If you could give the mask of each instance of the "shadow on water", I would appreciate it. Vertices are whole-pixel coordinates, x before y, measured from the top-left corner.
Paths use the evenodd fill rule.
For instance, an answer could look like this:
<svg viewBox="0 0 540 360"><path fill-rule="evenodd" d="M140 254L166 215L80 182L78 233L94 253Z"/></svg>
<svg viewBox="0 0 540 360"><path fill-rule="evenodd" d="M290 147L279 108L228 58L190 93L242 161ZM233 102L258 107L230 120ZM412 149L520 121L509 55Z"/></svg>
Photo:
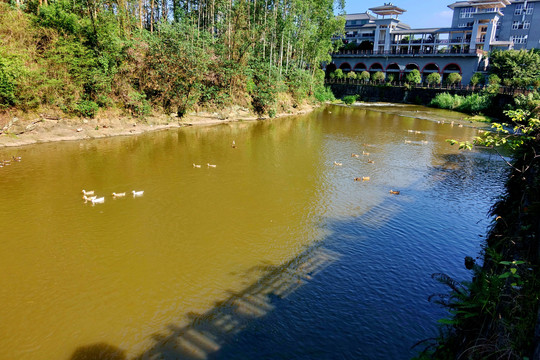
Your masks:
<svg viewBox="0 0 540 360"><path fill-rule="evenodd" d="M280 266L263 266L267 273L261 278L241 292L232 294L229 298L222 302L217 303L215 307L203 314L189 313L190 324L184 327L168 325L169 335L154 335L155 345L136 358L140 360L153 359L206 359L211 354L219 351L224 344L249 325L252 320L263 317L275 308L274 303L279 299L285 298L303 285L328 266L339 258L338 254L332 251L318 247L314 247L307 250L292 260Z"/></svg>
<svg viewBox="0 0 540 360"><path fill-rule="evenodd" d="M126 360L126 355L124 351L114 346L104 343L98 343L96 344L80 347L76 349L70 358L70 360Z"/></svg>

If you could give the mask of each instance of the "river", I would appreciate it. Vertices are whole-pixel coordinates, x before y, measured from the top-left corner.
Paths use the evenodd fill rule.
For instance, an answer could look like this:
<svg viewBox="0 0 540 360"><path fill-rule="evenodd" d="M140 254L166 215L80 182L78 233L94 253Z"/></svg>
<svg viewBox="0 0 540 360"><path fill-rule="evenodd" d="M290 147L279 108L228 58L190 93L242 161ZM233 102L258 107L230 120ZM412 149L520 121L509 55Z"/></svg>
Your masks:
<svg viewBox="0 0 540 360"><path fill-rule="evenodd" d="M410 348L418 341L438 335L436 321L447 313L427 300L430 294L449 291L430 276L441 271L461 281L471 278L463 265L464 256L478 256L489 223L488 210L501 193L505 166L498 156L486 151L462 152L445 139L471 139L479 131L460 114L407 105L352 108L332 105L307 115L253 122L228 123L216 126L183 128L131 136L0 149L0 160L20 156L22 161L0 168L0 216L2 220L0 258L0 359L225 359L409 359L419 350ZM81 190L94 190L104 203L84 203ZM141 197L132 197L131 190L145 190ZM125 197L112 198L111 193L128 192Z"/></svg>

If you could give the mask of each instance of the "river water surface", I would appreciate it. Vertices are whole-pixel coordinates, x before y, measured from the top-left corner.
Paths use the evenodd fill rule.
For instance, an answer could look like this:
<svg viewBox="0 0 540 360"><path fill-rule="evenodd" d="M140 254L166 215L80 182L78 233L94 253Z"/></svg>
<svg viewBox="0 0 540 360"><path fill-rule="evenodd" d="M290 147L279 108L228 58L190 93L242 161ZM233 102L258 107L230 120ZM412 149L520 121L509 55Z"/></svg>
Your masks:
<svg viewBox="0 0 540 360"><path fill-rule="evenodd" d="M472 124L458 127L459 114L409 106L354 108L331 106L305 116L164 131L137 136L47 144L0 150L0 160L21 155L22 160L0 169L0 334L0 359L130 359L134 358L199 359L408 359L418 351L411 348L417 341L437 335L436 320L446 315L444 310L427 301L428 295L447 290L429 277L439 271L463 281L471 276L463 267L463 257L478 254L489 222L487 212L500 192L504 165L497 156L484 152L461 152L444 141L449 138L470 139L478 133ZM81 189L93 190L106 201L102 204L83 203ZM112 192L129 192L125 198L112 199ZM144 190L143 197L131 197L131 190ZM369 181L353 181L358 177L369 177Z"/></svg>

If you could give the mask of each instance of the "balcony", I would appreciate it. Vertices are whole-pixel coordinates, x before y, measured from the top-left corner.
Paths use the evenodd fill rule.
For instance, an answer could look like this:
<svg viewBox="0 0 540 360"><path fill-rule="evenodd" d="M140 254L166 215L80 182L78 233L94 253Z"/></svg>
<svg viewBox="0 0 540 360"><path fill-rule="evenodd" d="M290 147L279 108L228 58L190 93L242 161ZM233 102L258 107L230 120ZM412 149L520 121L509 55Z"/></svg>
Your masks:
<svg viewBox="0 0 540 360"><path fill-rule="evenodd" d="M333 53L332 56L337 57L348 57L352 56L357 57L380 57L385 56L410 57L433 56L449 56L453 55L462 56L477 56L477 51L474 49L461 51L460 49L453 49L441 50L433 49L429 50L397 49L387 51L359 50L345 50Z"/></svg>

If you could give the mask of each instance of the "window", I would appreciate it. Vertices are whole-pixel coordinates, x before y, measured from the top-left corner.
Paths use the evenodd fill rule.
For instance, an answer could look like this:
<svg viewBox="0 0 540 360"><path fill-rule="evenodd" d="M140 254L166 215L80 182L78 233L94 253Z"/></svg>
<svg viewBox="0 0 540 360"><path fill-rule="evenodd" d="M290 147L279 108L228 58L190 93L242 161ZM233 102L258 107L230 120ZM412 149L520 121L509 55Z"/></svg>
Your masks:
<svg viewBox="0 0 540 360"><path fill-rule="evenodd" d="M476 8L470 7L465 7L460 10L460 18L472 18L473 13L477 12L476 11Z"/></svg>
<svg viewBox="0 0 540 360"><path fill-rule="evenodd" d="M532 15L534 8L534 3L528 3L525 10L526 15Z"/></svg>
<svg viewBox="0 0 540 360"><path fill-rule="evenodd" d="M514 15L521 15L523 11L523 4L516 4Z"/></svg>
<svg viewBox="0 0 540 360"><path fill-rule="evenodd" d="M518 36L511 36L510 39L514 44L526 44L527 42L528 35L520 35Z"/></svg>
<svg viewBox="0 0 540 360"><path fill-rule="evenodd" d="M518 21L513 21L512 28L512 30L517 30L519 28L520 24L520 22Z"/></svg>
<svg viewBox="0 0 540 360"><path fill-rule="evenodd" d="M497 21L496 25L496 29L500 29L501 27L501 22L499 21Z"/></svg>
<svg viewBox="0 0 540 360"><path fill-rule="evenodd" d="M526 20L523 22L523 29L529 29L530 27L530 21Z"/></svg>
<svg viewBox="0 0 540 360"><path fill-rule="evenodd" d="M467 24L465 23L461 23L457 25L459 26L457 27L462 28L467 27Z"/></svg>

